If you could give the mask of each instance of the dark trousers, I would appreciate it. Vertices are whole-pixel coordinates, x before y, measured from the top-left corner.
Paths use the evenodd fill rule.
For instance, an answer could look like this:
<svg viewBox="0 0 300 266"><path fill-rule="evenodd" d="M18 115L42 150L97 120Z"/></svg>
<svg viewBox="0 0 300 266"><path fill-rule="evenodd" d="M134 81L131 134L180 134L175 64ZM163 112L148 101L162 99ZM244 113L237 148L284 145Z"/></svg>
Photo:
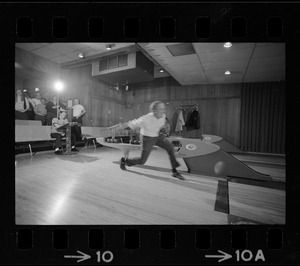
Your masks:
<svg viewBox="0 0 300 266"><path fill-rule="evenodd" d="M15 110L15 119L20 120L28 120L28 117L27 112L22 112Z"/></svg>
<svg viewBox="0 0 300 266"><path fill-rule="evenodd" d="M81 129L82 119L81 117L77 119L74 117L73 116L72 122L77 122L80 124L72 126L72 130L74 133L76 137L76 141L80 141L82 140L81 136L82 134Z"/></svg>
<svg viewBox="0 0 300 266"><path fill-rule="evenodd" d="M61 141L64 136L65 138L65 134L63 137L61 134L57 133L52 133L50 134L51 138L56 138L55 143L55 147L58 148L62 148L62 143ZM76 139L74 134L72 132L71 135L71 144L72 146L76 144Z"/></svg>
<svg viewBox="0 0 300 266"><path fill-rule="evenodd" d="M57 115L56 113L48 112L46 116L47 124L48 125L50 125L51 127L52 123L52 119L58 116Z"/></svg>
<svg viewBox="0 0 300 266"><path fill-rule="evenodd" d="M35 114L33 110L31 109L27 111L28 120L35 120Z"/></svg>
<svg viewBox="0 0 300 266"><path fill-rule="evenodd" d="M42 125L46 125L46 116L42 116L42 115L35 114L35 120L40 120L42 124Z"/></svg>
<svg viewBox="0 0 300 266"><path fill-rule="evenodd" d="M145 164L151 152L154 145L156 145L166 150L169 156L170 161L172 169L174 169L180 166L175 157L174 150L174 146L162 135L155 137L141 136L141 141L142 149L141 156L142 157L129 159L128 157L126 160L126 165L131 166L139 164Z"/></svg>

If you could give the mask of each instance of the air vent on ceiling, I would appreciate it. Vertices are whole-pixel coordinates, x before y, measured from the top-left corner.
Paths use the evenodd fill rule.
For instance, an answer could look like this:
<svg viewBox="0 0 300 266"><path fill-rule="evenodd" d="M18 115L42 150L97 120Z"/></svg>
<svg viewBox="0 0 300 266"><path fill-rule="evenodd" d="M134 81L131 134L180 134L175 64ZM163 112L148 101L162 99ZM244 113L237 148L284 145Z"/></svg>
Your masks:
<svg viewBox="0 0 300 266"><path fill-rule="evenodd" d="M115 68L127 66L128 60L128 55L126 54L124 55L123 55L107 57L100 59L99 66L99 71L102 71Z"/></svg>
<svg viewBox="0 0 300 266"><path fill-rule="evenodd" d="M134 52L134 53L114 55L102 58L92 63L92 76L96 77L105 82L113 85L122 84L130 84L135 83L146 82L150 81L154 79L154 65L152 61L151 61L140 52Z"/></svg>
<svg viewBox="0 0 300 266"><path fill-rule="evenodd" d="M167 48L173 56L180 56L192 54L195 54L195 51L191 43L183 43L179 44L171 45L166 46Z"/></svg>

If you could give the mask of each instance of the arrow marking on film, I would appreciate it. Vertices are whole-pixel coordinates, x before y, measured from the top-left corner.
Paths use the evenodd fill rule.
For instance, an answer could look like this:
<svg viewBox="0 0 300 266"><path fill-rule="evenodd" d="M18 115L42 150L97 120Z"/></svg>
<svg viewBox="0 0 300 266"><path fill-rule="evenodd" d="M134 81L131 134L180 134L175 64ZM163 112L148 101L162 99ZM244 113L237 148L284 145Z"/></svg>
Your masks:
<svg viewBox="0 0 300 266"><path fill-rule="evenodd" d="M206 258L221 258L221 259L217 261L219 262L232 258L232 255L231 255L220 250L218 250L218 252L224 254L222 255L205 255Z"/></svg>
<svg viewBox="0 0 300 266"><path fill-rule="evenodd" d="M78 254L79 253L83 255L65 255L64 258L77 258L81 259L76 262L78 263L82 261L90 259L92 257L89 255L84 253L77 250Z"/></svg>

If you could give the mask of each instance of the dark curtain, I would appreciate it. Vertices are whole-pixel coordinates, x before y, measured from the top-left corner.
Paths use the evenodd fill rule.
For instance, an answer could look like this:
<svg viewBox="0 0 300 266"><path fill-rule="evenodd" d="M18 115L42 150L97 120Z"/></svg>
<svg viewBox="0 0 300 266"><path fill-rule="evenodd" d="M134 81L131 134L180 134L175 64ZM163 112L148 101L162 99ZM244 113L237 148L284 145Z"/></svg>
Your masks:
<svg viewBox="0 0 300 266"><path fill-rule="evenodd" d="M285 134L286 124L285 126L286 119L285 82L267 82L265 83L246 83L242 85L241 102L241 150L247 151L271 153L285 154Z"/></svg>

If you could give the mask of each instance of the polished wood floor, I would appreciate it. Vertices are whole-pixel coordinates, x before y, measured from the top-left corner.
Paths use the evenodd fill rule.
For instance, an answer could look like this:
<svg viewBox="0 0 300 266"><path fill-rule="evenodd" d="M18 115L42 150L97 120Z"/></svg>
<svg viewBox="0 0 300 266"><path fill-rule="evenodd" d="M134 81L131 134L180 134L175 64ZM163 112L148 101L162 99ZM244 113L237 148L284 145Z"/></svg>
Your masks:
<svg viewBox="0 0 300 266"><path fill-rule="evenodd" d="M73 155L56 155L52 152L39 152L32 157L28 155L17 155L15 160L16 200L16 224L39 225L107 225L133 224L137 225L162 224L200 224L230 224L233 216L241 221L262 224L285 224L285 191L284 187L285 175L285 167L277 168L259 166L264 172L270 172L276 182L282 182L279 187L234 181L228 181L229 213L215 211L216 197L219 181L227 179L200 175L188 174L183 159L178 159L182 165L177 169L187 178L183 181L173 178L170 174L170 165L167 154L161 150L153 150L146 164L142 166L129 167L127 171L121 171L118 161L122 155L120 150L104 147L84 149ZM139 155L140 151L132 151L130 157Z"/></svg>

